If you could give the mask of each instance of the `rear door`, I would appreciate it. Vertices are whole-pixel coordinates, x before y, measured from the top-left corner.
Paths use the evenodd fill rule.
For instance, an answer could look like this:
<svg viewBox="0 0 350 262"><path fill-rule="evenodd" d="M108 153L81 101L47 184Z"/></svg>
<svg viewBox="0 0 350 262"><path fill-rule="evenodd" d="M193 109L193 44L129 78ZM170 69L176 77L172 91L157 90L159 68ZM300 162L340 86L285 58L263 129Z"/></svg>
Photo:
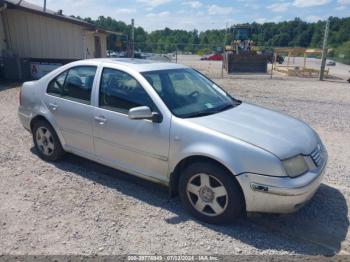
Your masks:
<svg viewBox="0 0 350 262"><path fill-rule="evenodd" d="M45 103L52 114L55 122L64 139L66 149L80 154L86 156L93 156L94 151L93 147L92 128L93 107L91 105L91 94L97 67L95 66L77 66L69 69L59 75L50 82L47 89L47 93L45 97Z"/></svg>

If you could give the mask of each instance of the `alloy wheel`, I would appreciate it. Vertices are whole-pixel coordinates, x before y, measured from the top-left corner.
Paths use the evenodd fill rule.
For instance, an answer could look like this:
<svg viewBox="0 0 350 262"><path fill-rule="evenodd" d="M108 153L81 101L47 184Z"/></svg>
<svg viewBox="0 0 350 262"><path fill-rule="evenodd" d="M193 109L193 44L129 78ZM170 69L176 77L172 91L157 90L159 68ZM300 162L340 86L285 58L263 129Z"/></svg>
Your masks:
<svg viewBox="0 0 350 262"><path fill-rule="evenodd" d="M50 131L45 127L39 127L36 132L36 142L39 149L44 155L49 156L53 154L54 150L54 142L53 137Z"/></svg>
<svg viewBox="0 0 350 262"><path fill-rule="evenodd" d="M228 203L228 195L227 191L225 187L221 181L215 177L204 173L193 175L187 184L186 190L188 198L193 207L199 212L205 215L210 216L217 216L221 214L226 210Z"/></svg>

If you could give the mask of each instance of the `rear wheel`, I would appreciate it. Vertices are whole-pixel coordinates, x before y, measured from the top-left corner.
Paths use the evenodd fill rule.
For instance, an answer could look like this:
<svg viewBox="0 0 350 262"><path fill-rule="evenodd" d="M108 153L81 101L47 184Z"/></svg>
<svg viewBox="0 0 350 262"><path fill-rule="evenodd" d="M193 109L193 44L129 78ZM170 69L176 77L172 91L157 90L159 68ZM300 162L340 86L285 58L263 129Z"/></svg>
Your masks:
<svg viewBox="0 0 350 262"><path fill-rule="evenodd" d="M40 121L35 122L32 131L34 144L39 155L43 159L47 161L56 161L60 159L64 155L64 151L62 147L58 137L56 133L52 127L48 122L43 120L38 120Z"/></svg>
<svg viewBox="0 0 350 262"><path fill-rule="evenodd" d="M207 163L195 163L187 167L180 178L179 189L181 200L184 206L193 217L208 223L218 224L231 222L244 212L244 199L239 186L230 173L218 165Z"/></svg>

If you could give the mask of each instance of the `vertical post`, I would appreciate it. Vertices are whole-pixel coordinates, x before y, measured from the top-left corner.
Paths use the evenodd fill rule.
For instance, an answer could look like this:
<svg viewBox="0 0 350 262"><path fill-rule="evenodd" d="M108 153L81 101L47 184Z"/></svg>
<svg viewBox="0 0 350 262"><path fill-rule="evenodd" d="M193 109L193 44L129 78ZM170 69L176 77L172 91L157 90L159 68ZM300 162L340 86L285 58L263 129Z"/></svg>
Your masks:
<svg viewBox="0 0 350 262"><path fill-rule="evenodd" d="M222 80L224 77L224 64L226 53L225 49L226 47L227 41L228 27L228 23L226 23L225 34L223 47L222 52L222 56L223 58L222 60L221 75Z"/></svg>
<svg viewBox="0 0 350 262"><path fill-rule="evenodd" d="M129 56L130 52L130 43L128 34L126 34L125 37L126 38L125 41L125 50L122 51L125 51L127 56Z"/></svg>
<svg viewBox="0 0 350 262"><path fill-rule="evenodd" d="M4 33L4 37L3 41L5 42L6 48L6 49L10 49L11 39L11 37L7 29L9 28L8 21L6 22L4 15L0 15L0 23L2 23L2 25ZM3 8L5 9L6 7L4 6Z"/></svg>
<svg viewBox="0 0 350 262"><path fill-rule="evenodd" d="M224 54L223 52L223 56L221 70L221 77L223 80L224 76Z"/></svg>
<svg viewBox="0 0 350 262"><path fill-rule="evenodd" d="M178 53L177 44L175 44L176 48L175 59L176 57L176 64L178 61Z"/></svg>
<svg viewBox="0 0 350 262"><path fill-rule="evenodd" d="M224 40L224 47L223 52L225 49L225 47L227 43L227 39L228 27L228 23L226 23L225 35Z"/></svg>
<svg viewBox="0 0 350 262"><path fill-rule="evenodd" d="M134 19L132 19L131 22L131 27L132 25L131 32L131 58L134 58Z"/></svg>
<svg viewBox="0 0 350 262"><path fill-rule="evenodd" d="M324 74L326 62L328 50L327 48L327 44L329 31L329 25L330 21L328 17L326 24L324 36L323 47L322 54L322 58L320 72L319 80L322 81L324 80Z"/></svg>
<svg viewBox="0 0 350 262"><path fill-rule="evenodd" d="M274 66L275 62L276 62L278 53L274 51L273 58L271 65L271 70L270 79L272 79Z"/></svg>
<svg viewBox="0 0 350 262"><path fill-rule="evenodd" d="M43 12L46 12L46 2L48 1L44 0L44 3Z"/></svg>
<svg viewBox="0 0 350 262"><path fill-rule="evenodd" d="M86 41L86 31L84 31L83 36L83 59L86 59L87 58L87 54Z"/></svg>
<svg viewBox="0 0 350 262"><path fill-rule="evenodd" d="M110 57L110 35L107 35L106 40L106 46L107 50L106 53L107 57Z"/></svg>

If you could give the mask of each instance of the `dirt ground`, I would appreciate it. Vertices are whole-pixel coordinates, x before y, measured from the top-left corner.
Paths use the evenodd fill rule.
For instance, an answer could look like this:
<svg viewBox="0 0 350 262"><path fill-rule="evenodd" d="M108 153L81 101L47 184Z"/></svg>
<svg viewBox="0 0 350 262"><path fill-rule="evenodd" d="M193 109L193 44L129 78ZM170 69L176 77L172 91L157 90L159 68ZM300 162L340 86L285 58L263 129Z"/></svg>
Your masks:
<svg viewBox="0 0 350 262"><path fill-rule="evenodd" d="M223 80L218 76L214 80L237 98L286 113L299 118L311 125L320 135L328 150L329 161L324 182L312 200L302 209L294 214L281 216L271 215L254 215L227 226L214 226L195 221L184 212L178 198L169 198L166 189L69 154L63 161L54 164L41 161L36 153L29 133L22 128L17 118L18 94L20 88L0 85L0 254L210 254L286 254L319 255L350 254L349 217L350 187L350 85L346 82L323 81L286 77L277 74L271 81L267 75L254 76L250 75L226 76ZM184 58L182 62L201 69L204 73L211 74L219 68L217 63Z"/></svg>

